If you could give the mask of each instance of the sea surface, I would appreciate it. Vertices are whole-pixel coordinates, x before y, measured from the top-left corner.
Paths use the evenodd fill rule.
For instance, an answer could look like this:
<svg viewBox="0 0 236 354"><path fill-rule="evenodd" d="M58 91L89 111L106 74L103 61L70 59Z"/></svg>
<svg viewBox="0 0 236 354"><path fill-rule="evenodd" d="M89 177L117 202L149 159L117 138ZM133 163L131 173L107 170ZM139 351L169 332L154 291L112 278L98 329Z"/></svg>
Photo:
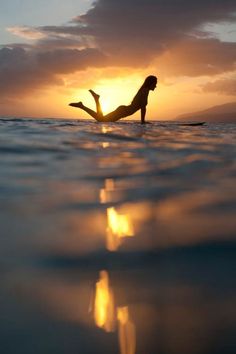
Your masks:
<svg viewBox="0 0 236 354"><path fill-rule="evenodd" d="M175 122L155 122L142 126L138 122L126 121L103 124L88 120L34 119L0 119L0 354L216 354L236 354L236 128L236 124L208 124L197 127L182 126Z"/></svg>

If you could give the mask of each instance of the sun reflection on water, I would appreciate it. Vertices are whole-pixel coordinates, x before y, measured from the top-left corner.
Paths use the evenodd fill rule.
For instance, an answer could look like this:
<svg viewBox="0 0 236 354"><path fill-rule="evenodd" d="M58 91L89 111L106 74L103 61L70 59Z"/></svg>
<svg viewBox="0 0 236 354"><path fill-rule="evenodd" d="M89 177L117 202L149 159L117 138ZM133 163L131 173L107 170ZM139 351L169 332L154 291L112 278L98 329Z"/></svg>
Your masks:
<svg viewBox="0 0 236 354"><path fill-rule="evenodd" d="M105 181L105 184L104 188L100 189L100 203L103 204L104 204L111 201L111 193L114 191L115 187L114 180L109 178L108 177Z"/></svg>
<svg viewBox="0 0 236 354"><path fill-rule="evenodd" d="M109 130L107 127L103 125L102 128L102 133L106 134Z"/></svg>
<svg viewBox="0 0 236 354"><path fill-rule="evenodd" d="M131 319L130 319L128 307L126 306L124 307L118 307L117 312L117 316L119 323L119 333L120 353L123 354L133 354L135 353L136 341L136 331L135 326Z"/></svg>
<svg viewBox="0 0 236 354"><path fill-rule="evenodd" d="M102 142L102 147L105 149L109 147L110 145L110 143L108 142Z"/></svg>
<svg viewBox="0 0 236 354"><path fill-rule="evenodd" d="M107 218L106 241L106 248L110 251L116 251L121 244L123 239L127 237L131 237L134 236L134 229L132 221L128 214L119 214L117 210L113 207L109 207L107 210ZM100 204L112 203L112 194L115 190L115 184L113 179L107 178L105 182L104 188L100 189Z"/></svg>
<svg viewBox="0 0 236 354"><path fill-rule="evenodd" d="M114 297L113 291L109 283L109 276L107 271L101 270L99 280L96 282L94 304L94 320L97 327L101 328L107 332L111 332L115 330L116 326L118 327L118 334L120 349L120 354L135 354L136 342L136 330L134 324L130 318L128 306L116 307ZM115 207L108 207L107 212L106 248L111 252L117 250L125 237L130 237L134 236L134 229L132 221L128 214L122 214L118 213ZM115 184L113 179L107 178L105 181L105 186L100 191L100 204L112 203L112 194L115 190ZM106 128L104 128L102 132L106 133Z"/></svg>
<svg viewBox="0 0 236 354"><path fill-rule="evenodd" d="M107 209L107 224L108 222L107 231L106 246L109 251L116 251L121 244L123 238L127 237L131 237L134 236L134 231L132 222L127 214L117 214L119 213L115 210L116 209L112 207Z"/></svg>
<svg viewBox="0 0 236 354"><path fill-rule="evenodd" d="M134 324L130 318L128 306L118 307L115 306L115 303L113 291L109 283L109 275L107 271L104 270L100 272L100 277L96 284L95 292L94 307L94 318L96 326L102 329L107 332L111 332L115 331L116 323L118 323L118 334L120 349L120 354L135 354L136 342L136 330Z"/></svg>
<svg viewBox="0 0 236 354"><path fill-rule="evenodd" d="M100 328L103 328L106 332L110 332L114 330L115 322L114 296L112 290L109 285L109 277L107 271L101 271L99 280L96 284L96 290L94 304L94 317L96 325Z"/></svg>
<svg viewBox="0 0 236 354"><path fill-rule="evenodd" d="M102 143L101 141L102 148L105 149L110 147L110 143L105 141L103 141ZM105 126L103 124L102 128L102 132L104 135L109 132L109 129Z"/></svg>

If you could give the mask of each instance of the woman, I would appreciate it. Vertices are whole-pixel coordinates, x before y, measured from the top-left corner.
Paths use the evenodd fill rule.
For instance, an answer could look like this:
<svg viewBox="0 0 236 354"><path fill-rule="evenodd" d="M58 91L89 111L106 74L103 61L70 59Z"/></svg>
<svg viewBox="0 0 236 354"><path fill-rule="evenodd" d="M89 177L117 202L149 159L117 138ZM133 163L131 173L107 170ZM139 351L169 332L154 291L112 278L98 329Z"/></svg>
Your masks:
<svg viewBox="0 0 236 354"><path fill-rule="evenodd" d="M135 113L136 111L141 110L141 123L144 124L145 122L146 108L148 101L148 95L150 90L155 90L157 83L157 77L153 76L148 76L145 80L143 84L135 96L130 105L126 106L124 105L120 106L112 112L105 115L103 114L99 100L100 96L93 91L94 90L89 90L95 100L97 112L96 112L89 108L85 106L82 102L72 103L69 104L70 106L79 108L83 110L98 121L101 122L114 122L120 119L131 115Z"/></svg>

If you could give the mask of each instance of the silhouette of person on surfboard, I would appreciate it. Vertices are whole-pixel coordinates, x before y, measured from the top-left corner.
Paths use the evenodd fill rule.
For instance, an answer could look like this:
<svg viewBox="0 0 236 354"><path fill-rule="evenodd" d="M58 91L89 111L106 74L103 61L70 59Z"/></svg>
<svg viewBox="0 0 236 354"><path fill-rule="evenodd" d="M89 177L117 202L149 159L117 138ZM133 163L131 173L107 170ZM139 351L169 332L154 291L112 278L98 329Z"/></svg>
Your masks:
<svg viewBox="0 0 236 354"><path fill-rule="evenodd" d="M157 81L158 81L156 76L151 75L147 77L135 96L132 101L130 105L122 105L117 108L113 111L105 115L103 114L100 102L100 96L92 90L89 90L95 101L96 105L96 112L91 109L87 107L81 102L69 103L70 106L82 109L99 122L114 122L122 118L132 115L139 110L141 111L141 124L145 124L146 108L148 101L148 96L150 90L154 91L157 85Z"/></svg>

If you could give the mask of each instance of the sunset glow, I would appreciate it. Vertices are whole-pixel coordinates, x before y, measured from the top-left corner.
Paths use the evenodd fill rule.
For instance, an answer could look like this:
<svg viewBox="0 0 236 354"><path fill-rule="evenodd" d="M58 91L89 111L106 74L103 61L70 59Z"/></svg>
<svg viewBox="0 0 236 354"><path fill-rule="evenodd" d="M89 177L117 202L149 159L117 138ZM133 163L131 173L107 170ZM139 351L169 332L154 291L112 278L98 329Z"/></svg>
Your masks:
<svg viewBox="0 0 236 354"><path fill-rule="evenodd" d="M0 272L1 276L0 300L0 354L193 354L236 354L236 285L235 281L236 255L235 223L236 207L235 164L236 138L236 0L18 0L1 0L0 16L0 191L1 203Z"/></svg>
<svg viewBox="0 0 236 354"><path fill-rule="evenodd" d="M230 0L214 4L210 1L192 5L192 1L179 4L171 0L166 3L145 1L134 7L133 0L111 4L108 0L92 2L80 0L76 3L71 0L56 12L50 10L55 6L55 2L49 1L47 6L49 11L45 17L45 10L40 1L32 8L31 17L27 16L27 2L23 0L21 8L15 0L11 0L9 7L17 11L19 17L15 18L12 11L1 11L0 76L0 117L25 117L92 118L86 113L68 106L69 102L82 102L95 110L94 102L87 90L92 89L101 95L101 103L105 114L117 108L117 106L129 104L146 77L151 74L156 75L159 81L156 91L149 94L148 119L174 119L179 115L235 101L235 70L236 30L235 18L236 4ZM139 111L131 119L140 119ZM139 18L143 18L141 27Z"/></svg>

